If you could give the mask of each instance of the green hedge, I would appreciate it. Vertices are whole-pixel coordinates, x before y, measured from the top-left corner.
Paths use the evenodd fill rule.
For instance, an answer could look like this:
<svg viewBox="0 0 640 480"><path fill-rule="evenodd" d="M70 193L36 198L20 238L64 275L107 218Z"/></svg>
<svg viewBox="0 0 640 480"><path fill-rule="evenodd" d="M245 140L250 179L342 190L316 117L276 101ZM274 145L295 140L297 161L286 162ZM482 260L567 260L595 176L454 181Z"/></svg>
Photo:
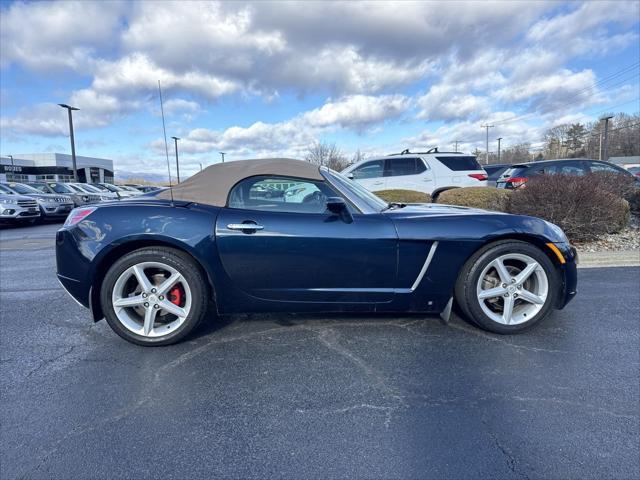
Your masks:
<svg viewBox="0 0 640 480"><path fill-rule="evenodd" d="M431 203L431 197L425 193L416 191L399 189L392 189L373 192L379 197L388 202L403 203Z"/></svg>
<svg viewBox="0 0 640 480"><path fill-rule="evenodd" d="M439 194L437 198L437 203L478 208L503 212L507 211L509 198L512 192L509 190L499 189L491 187L467 187L463 188L457 188L445 191Z"/></svg>

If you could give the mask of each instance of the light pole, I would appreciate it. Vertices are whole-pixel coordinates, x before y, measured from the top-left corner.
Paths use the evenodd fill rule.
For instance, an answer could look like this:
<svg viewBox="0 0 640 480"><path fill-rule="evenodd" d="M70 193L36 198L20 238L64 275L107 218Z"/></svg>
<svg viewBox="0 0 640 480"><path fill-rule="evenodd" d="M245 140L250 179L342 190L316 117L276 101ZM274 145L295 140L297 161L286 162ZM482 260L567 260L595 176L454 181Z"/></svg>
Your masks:
<svg viewBox="0 0 640 480"><path fill-rule="evenodd" d="M454 143L455 148L455 152L458 152L458 146L460 142L461 144L461 141L457 140L455 140Z"/></svg>
<svg viewBox="0 0 640 480"><path fill-rule="evenodd" d="M226 153L224 152L219 152L221 156L222 159L222 163L224 163L224 157Z"/></svg>
<svg viewBox="0 0 640 480"><path fill-rule="evenodd" d="M489 164L489 128L493 128L495 126L486 124L487 125L481 125L482 128L486 128L486 159L485 164Z"/></svg>
<svg viewBox="0 0 640 480"><path fill-rule="evenodd" d="M500 163L501 157L501 143L502 137L500 137L497 139L498 143L498 162L496 163Z"/></svg>
<svg viewBox="0 0 640 480"><path fill-rule="evenodd" d="M14 160L12 155L7 155L7 158L8 156L11 160L11 165L14 166Z"/></svg>
<svg viewBox="0 0 640 480"><path fill-rule="evenodd" d="M609 120L613 118L613 116L608 116L603 118L600 120L604 120L605 124L604 129L604 136L603 143L604 143L602 157L603 162L608 160L608 126Z"/></svg>
<svg viewBox="0 0 640 480"><path fill-rule="evenodd" d="M72 111L80 109L75 107L64 104L57 104L61 107L67 109L68 113L69 127L71 146L72 156L72 165L74 182L78 182L77 168L76 159L75 146L73 124L72 115Z"/></svg>
<svg viewBox="0 0 640 480"><path fill-rule="evenodd" d="M177 176L177 182L179 185L180 181L179 168L178 149L178 146L177 141L181 138L173 136L172 138L174 139L175 147L176 164Z"/></svg>
<svg viewBox="0 0 640 480"><path fill-rule="evenodd" d="M202 164L200 161L199 164L201 173L203 169Z"/></svg>

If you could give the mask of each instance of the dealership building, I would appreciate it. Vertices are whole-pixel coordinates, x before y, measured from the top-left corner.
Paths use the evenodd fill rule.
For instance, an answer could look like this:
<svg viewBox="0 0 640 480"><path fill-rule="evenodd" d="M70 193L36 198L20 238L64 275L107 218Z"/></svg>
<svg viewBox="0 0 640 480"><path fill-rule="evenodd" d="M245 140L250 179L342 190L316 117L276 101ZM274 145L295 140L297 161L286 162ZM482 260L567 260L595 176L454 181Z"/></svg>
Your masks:
<svg viewBox="0 0 640 480"><path fill-rule="evenodd" d="M72 157L68 154L54 153L40 153L36 154L16 154L12 156L0 156L0 181L30 182L37 181L47 181L68 182L73 181ZM112 160L81 156L76 156L76 162L78 181L90 183L101 182L114 183L114 169Z"/></svg>

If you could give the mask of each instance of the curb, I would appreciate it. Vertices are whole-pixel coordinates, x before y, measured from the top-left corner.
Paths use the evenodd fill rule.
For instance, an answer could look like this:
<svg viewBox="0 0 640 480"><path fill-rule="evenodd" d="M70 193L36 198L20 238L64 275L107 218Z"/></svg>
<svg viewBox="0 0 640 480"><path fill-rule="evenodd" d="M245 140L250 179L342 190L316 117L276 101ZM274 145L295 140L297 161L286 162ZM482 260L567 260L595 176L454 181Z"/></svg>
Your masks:
<svg viewBox="0 0 640 480"><path fill-rule="evenodd" d="M578 268L622 267L640 266L640 250L618 251L586 252L578 250Z"/></svg>

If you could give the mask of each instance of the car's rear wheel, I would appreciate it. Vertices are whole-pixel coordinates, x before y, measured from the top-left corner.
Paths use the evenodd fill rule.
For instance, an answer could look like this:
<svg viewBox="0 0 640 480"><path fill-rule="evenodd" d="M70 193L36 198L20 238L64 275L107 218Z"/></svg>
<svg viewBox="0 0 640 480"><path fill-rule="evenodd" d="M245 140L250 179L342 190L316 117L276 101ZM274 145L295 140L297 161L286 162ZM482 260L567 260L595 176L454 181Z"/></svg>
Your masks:
<svg viewBox="0 0 640 480"><path fill-rule="evenodd" d="M125 339L139 345L156 346L173 344L185 338L205 317L208 301L206 282L200 268L191 257L178 250L169 248L151 247L130 252L114 263L105 276L101 291L101 301L107 322L116 333Z"/></svg>
<svg viewBox="0 0 640 480"><path fill-rule="evenodd" d="M555 304L560 284L557 270L547 255L534 245L525 242L509 240L495 243L483 248L469 259L461 271L456 286L456 301L468 318L482 328L491 332L503 334L516 333L526 330L546 317Z"/></svg>

